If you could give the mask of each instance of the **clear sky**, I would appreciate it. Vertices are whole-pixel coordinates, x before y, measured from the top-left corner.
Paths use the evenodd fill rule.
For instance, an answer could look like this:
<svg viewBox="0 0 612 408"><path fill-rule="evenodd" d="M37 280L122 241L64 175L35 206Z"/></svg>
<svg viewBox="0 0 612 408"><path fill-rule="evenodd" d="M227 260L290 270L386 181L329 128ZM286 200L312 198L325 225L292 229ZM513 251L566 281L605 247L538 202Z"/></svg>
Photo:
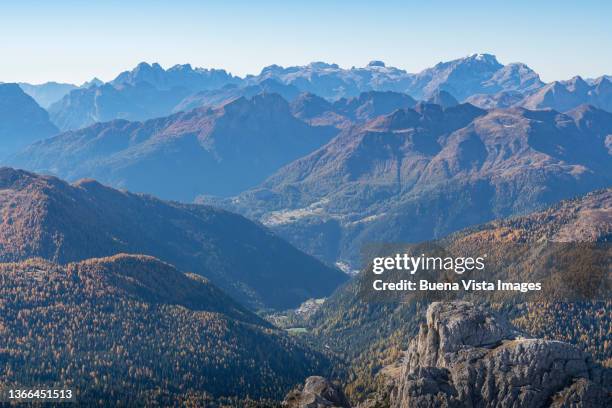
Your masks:
<svg viewBox="0 0 612 408"><path fill-rule="evenodd" d="M334 62L346 67L365 65L369 60L380 59L391 65L415 72L441 61L483 52L495 54L502 63L522 61L538 71L545 81L568 78L577 74L588 77L612 73L612 1L566 1L530 0L449 1L423 0L334 1L330 0L280 1L257 1L117 0L91 1L61 0L47 1L15 0L0 2L0 82L24 81L38 83L50 80L80 83L96 76L106 81L141 61L158 62L165 67L180 63L190 63L195 66L224 68L235 74L258 73L266 64L302 65L312 61Z"/></svg>

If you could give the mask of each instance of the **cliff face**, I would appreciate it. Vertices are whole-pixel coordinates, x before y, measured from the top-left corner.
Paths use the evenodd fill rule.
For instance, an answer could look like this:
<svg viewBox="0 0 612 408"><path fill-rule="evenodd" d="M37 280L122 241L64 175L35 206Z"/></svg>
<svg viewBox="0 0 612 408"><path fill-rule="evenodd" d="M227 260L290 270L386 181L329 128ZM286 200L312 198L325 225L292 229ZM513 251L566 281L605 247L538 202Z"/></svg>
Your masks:
<svg viewBox="0 0 612 408"><path fill-rule="evenodd" d="M427 323L422 326L418 336L412 340L400 375L391 391L390 404L391 408L436 407L570 407L606 407L612 404L610 393L612 382L611 372L594 364L589 356L572 345L563 342L526 338L512 328L504 318L466 302L432 303L427 312Z"/></svg>
<svg viewBox="0 0 612 408"><path fill-rule="evenodd" d="M303 387L291 391L285 398L282 404L282 408L350 408L350 405L340 386L320 376L312 376L307 378Z"/></svg>
<svg viewBox="0 0 612 408"><path fill-rule="evenodd" d="M378 392L359 404L356 408L465 408L513 407L594 408L612 406L612 370L596 365L588 354L565 342L526 338L524 334L514 329L505 318L471 303L461 302L435 302L429 306L425 323L421 326L419 334L412 340L402 360L400 370L384 374ZM295 408L349 407L341 390L334 384L320 377L309 377L302 389L295 390L287 395L282 407Z"/></svg>

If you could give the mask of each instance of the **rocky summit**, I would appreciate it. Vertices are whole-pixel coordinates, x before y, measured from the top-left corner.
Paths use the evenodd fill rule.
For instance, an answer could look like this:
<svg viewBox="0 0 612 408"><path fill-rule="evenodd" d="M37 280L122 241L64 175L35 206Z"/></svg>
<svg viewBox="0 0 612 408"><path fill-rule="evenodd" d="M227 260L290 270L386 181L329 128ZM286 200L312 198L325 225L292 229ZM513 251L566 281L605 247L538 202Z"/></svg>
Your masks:
<svg viewBox="0 0 612 408"><path fill-rule="evenodd" d="M354 407L359 408L421 408L444 407L449 408L530 407L567 407L586 408L609 407L612 403L612 370L595 364L590 356L573 345L565 342L531 338L515 328L501 315L469 302L433 302L426 312L426 320L400 360L400 370L381 369L378 391ZM292 408L313 407L347 407L329 396L343 396L333 384L320 377L309 377L302 390L294 390L286 396L283 406Z"/></svg>
<svg viewBox="0 0 612 408"><path fill-rule="evenodd" d="M312 376L307 378L303 387L293 390L287 395L282 404L282 408L350 408L350 405L340 386L320 376Z"/></svg>
<svg viewBox="0 0 612 408"><path fill-rule="evenodd" d="M391 394L390 406L394 408L421 407L528 407L607 407L612 403L610 392L612 384L612 372L593 363L590 356L569 343L529 338L513 329L503 317L467 302L438 302L430 305L427 314L427 323L422 326L417 337L412 341L398 380Z"/></svg>

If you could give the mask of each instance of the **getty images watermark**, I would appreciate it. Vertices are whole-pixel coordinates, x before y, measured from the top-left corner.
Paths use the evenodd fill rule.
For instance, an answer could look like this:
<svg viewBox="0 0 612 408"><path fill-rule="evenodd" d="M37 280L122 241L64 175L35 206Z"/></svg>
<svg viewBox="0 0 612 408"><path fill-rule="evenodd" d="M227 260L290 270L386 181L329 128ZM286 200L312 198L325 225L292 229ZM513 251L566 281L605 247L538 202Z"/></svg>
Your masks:
<svg viewBox="0 0 612 408"><path fill-rule="evenodd" d="M360 295L363 300L376 302L405 301L416 299L442 300L463 299L496 301L517 300L575 301L580 300L608 300L611 292L611 247L609 243L489 243L470 242L445 246L437 243L407 244L378 244L367 247L363 254L364 260L358 282Z"/></svg>

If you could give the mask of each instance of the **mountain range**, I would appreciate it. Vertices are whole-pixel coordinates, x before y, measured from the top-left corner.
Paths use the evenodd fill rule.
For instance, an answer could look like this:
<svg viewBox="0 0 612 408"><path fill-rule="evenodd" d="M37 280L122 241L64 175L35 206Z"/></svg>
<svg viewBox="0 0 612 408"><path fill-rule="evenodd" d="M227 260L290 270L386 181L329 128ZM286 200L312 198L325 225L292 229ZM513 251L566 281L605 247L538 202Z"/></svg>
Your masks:
<svg viewBox="0 0 612 408"><path fill-rule="evenodd" d="M200 91L208 89L215 89L231 83L238 83L240 79L231 75L224 70L220 69L214 69L194 68L189 64L178 64L165 70L157 63L150 64L142 62L132 70L122 72L114 79L110 83L113 85L130 85L134 86L140 83L146 82L158 89L163 90L167 90L175 88L184 88L193 91Z"/></svg>
<svg viewBox="0 0 612 408"><path fill-rule="evenodd" d="M440 237L456 230L496 218L527 212L557 201L610 185L612 170L610 135L612 131L612 114L592 107L584 106L565 114L554 111L533 111L522 108L514 108L485 111L466 103L447 108L421 103L413 109L403 109L375 119L363 125L346 128L326 145L281 169L258 187L229 200L202 200L225 206L261 221L304 250L330 262L354 263L359 257L359 248L366 242L415 242Z"/></svg>
<svg viewBox="0 0 612 408"><path fill-rule="evenodd" d="M353 67L349 69L342 68L337 65L323 62L313 62L304 66L282 67L278 65L271 65L263 68L258 76L248 76L244 79L249 83L259 82L263 80L272 79L287 85L292 85L304 92L316 94L327 99L334 100L344 97L352 97L357 96L361 93L373 90L384 91L402 91L408 88L411 76L406 71L392 67L387 67L383 61L371 61L367 66L360 68Z"/></svg>
<svg viewBox="0 0 612 408"><path fill-rule="evenodd" d="M612 82L609 78L603 77L596 79L590 84L585 81L581 77L577 76L568 81L556 81L546 85L525 99L521 104L527 108L532 109L538 109L549 108L561 111L565 111L570 110L582 104L588 104L610 112L612 111Z"/></svg>
<svg viewBox="0 0 612 408"><path fill-rule="evenodd" d="M610 397L610 356L609 243L612 237L612 90L609 76L545 83L525 63L502 64L490 54L473 54L412 74L379 61L348 69L322 62L290 67L273 65L243 79L222 70L142 63L105 84L96 78L84 84L0 84L0 161L0 196L0 341L1 383L20 388L36 383L69 385L82 405L253 407L277 406L285 393L310 375L335 375L345 386L314 376L286 396L284 406L381 408L419 406L605 406ZM421 248L487 255L487 278L540 282L556 290L529 296L459 294L460 302L430 303L438 297L397 291L380 302L369 299L371 251L392 246L422 254ZM563 296L586 288L592 296L568 303ZM442 277L450 282L469 276L450 273ZM487 302L488 311L464 300ZM561 263L569 267L569 276L554 267ZM387 270L384 279L400 278Z"/></svg>
<svg viewBox="0 0 612 408"><path fill-rule="evenodd" d="M406 94L390 91L368 91L354 97L343 98L330 102L314 94L304 93L291 102L292 113L298 118L316 126L322 126L327 125L342 128L358 123L363 123L382 115L388 114L398 109L414 107L417 102Z"/></svg>
<svg viewBox="0 0 612 408"><path fill-rule="evenodd" d="M58 101L71 91L78 88L76 85L66 83L50 82L45 82L47 83L39 84L19 83L19 85L25 93L32 97L42 108L47 109L54 103Z"/></svg>
<svg viewBox="0 0 612 408"><path fill-rule="evenodd" d="M108 84L75 89L61 99L50 106L48 110L52 121L62 130L78 129L99 122L111 121L115 119L143 120L168 114L176 104L189 94L184 88L159 89L146 82L140 82L134 85L128 83L116 86Z"/></svg>
<svg viewBox="0 0 612 408"><path fill-rule="evenodd" d="M332 100L344 97L352 97L371 90L404 92L417 99L427 99L439 90L447 91L461 100L478 93L495 93L505 90L514 90L523 92L538 89L544 85L537 74L524 64L517 63L504 65L498 62L495 56L488 54L474 54L467 57L437 64L416 74L412 74L397 68L387 66L381 61L372 61L365 67L344 69L335 64L316 62L306 66L282 67L275 65L264 68L258 76L245 78L250 82L264 79L274 79L282 83L295 86L305 92L313 93Z"/></svg>
<svg viewBox="0 0 612 408"><path fill-rule="evenodd" d="M550 90L534 71L522 63L501 64L492 54L473 54L466 57L439 63L418 73L409 73L400 69L386 66L383 61L372 61L366 67L344 69L335 64L316 62L303 66L284 67L273 65L266 67L257 75L248 75L242 79L221 69L194 68L188 64L178 65L165 69L158 64L140 63L134 69L123 72L107 83L103 83L97 78L80 86L52 82L40 85L20 84L42 107L49 110L53 123L62 130L74 130L99 122L117 119L144 120L205 106L218 106L241 96L250 97L262 92L276 92L290 102L301 93L311 93L333 102L342 98L354 98L365 92L378 91L392 91L406 94L415 99L437 102L431 99L440 91L445 91L459 101L467 101L484 108L498 108L516 106L551 108L562 111L571 109L585 103L609 110L610 93L607 76L585 81L592 90ZM557 88L566 86L571 81L555 82ZM544 96L545 93L558 96ZM562 96L569 92L572 96Z"/></svg>
<svg viewBox="0 0 612 408"><path fill-rule="evenodd" d="M192 201L201 193L225 196L235 194L257 185L280 167L320 147L338 132L335 128L311 126L293 117L287 102L276 94L261 94L248 99L242 97L217 108L201 108L143 122L131 122L120 120L97 124L84 129L64 133L34 144L9 161L12 165L40 172L49 172L70 180L91 177L112 185L138 192L146 192L165 198Z"/></svg>
<svg viewBox="0 0 612 408"><path fill-rule="evenodd" d="M495 56L488 54L473 54L467 57L440 63L415 75L412 79L410 87L405 91L419 99L430 97L436 90L445 90L461 101L474 94L491 94L510 90L524 92L540 89L544 84L536 73L523 63L513 63L504 66L498 62Z"/></svg>
<svg viewBox="0 0 612 408"><path fill-rule="evenodd" d="M376 239L416 241L438 237L475 223L529 211L568 197L606 186L610 181L610 115L605 109L612 88L607 78L543 84L531 70L521 64L501 65L493 55L477 54L440 64L416 74L405 74L376 60L364 68L343 69L334 64L314 63L304 67L267 67L260 75L239 78L220 70L207 70L181 65L165 70L158 65L141 64L106 84L76 89L50 108L57 121L62 114L62 127L73 120L93 122L126 114L131 120L112 120L38 141L3 161L8 165L56 175L71 181L91 177L114 187L153 194L165 199L206 202L220 205L261 221L302 249L330 263L354 264L361 244ZM350 89L366 90L353 96L331 95L325 89ZM96 102L96 97L122 101L118 108L105 113L102 108L114 105ZM148 115L159 116L178 108L180 112L143 121ZM96 113L79 111L82 106L96 106ZM486 106L487 110L461 101L466 99ZM407 92L428 100L424 102L415 100ZM494 107L509 100L507 109ZM53 110L64 103L72 108ZM327 81L344 84L333 88ZM401 84L402 93L390 84ZM584 100L592 104L575 106ZM81 105L81 97L90 101Z"/></svg>
<svg viewBox="0 0 612 408"><path fill-rule="evenodd" d="M16 262L34 258L41 258L63 264L122 253L139 254L154 256L187 272L192 272L206 277L236 299L253 308L267 308L282 309L296 306L306 299L326 296L347 279L344 273L329 267L299 251L260 226L240 216L205 206L165 202L155 198L111 189L91 180L84 180L72 185L52 177L47 177L3 167L0 171L0 212L4 215L0 224L0 262Z"/></svg>
<svg viewBox="0 0 612 408"><path fill-rule="evenodd" d="M110 121L115 119L144 120L168 115L186 98L200 91L220 88L226 85L239 83L241 79L234 77L223 70L192 68L189 64L177 65L165 70L157 63L150 64L144 62L137 65L133 70L120 73L114 80L104 84L95 83L91 86L85 86L72 90L61 99L49 106L49 112L53 121L62 130L78 129L97 122Z"/></svg>

